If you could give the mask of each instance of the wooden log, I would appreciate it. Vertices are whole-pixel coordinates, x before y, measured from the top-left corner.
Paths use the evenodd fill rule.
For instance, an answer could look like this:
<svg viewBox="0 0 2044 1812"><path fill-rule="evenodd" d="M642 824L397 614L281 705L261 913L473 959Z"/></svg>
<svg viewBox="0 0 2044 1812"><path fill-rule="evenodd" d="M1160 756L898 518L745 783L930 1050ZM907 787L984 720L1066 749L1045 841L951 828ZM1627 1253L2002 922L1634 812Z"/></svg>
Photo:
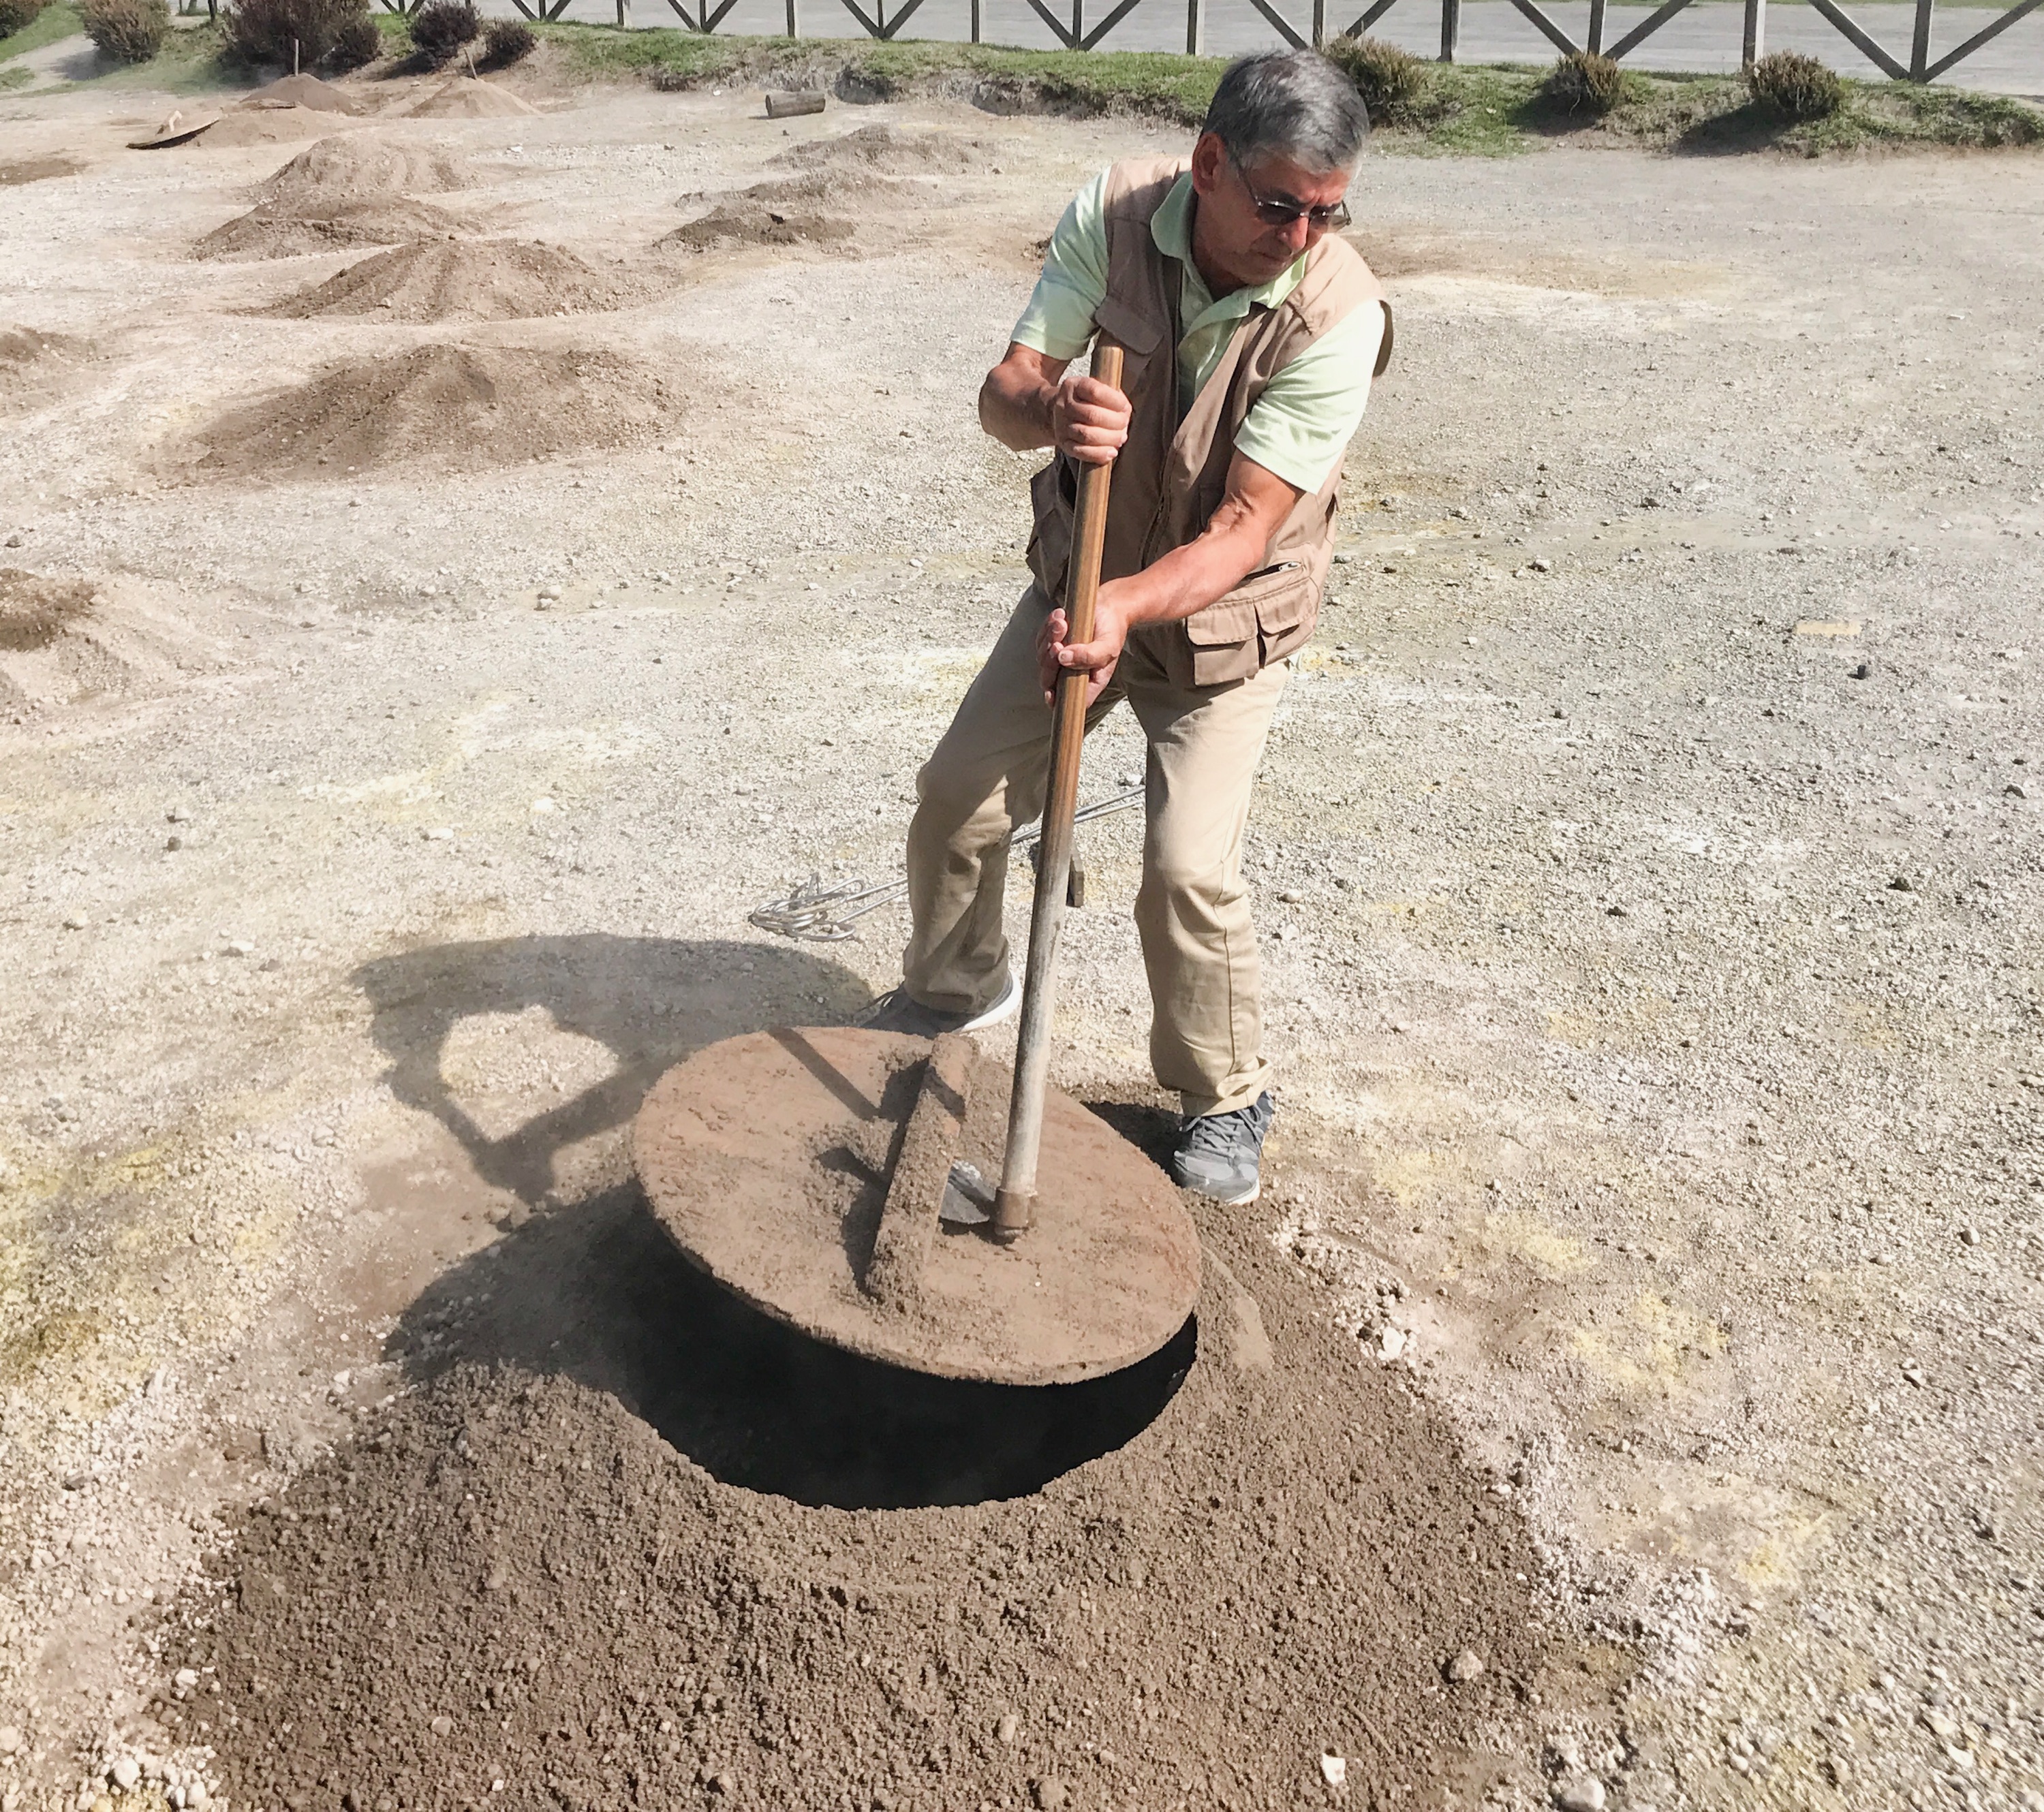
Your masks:
<svg viewBox="0 0 2044 1812"><path fill-rule="evenodd" d="M821 92L805 91L801 92L770 93L766 96L766 111L768 117L776 119L820 113L825 110L826 98ZM791 11L794 0L789 0Z"/></svg>

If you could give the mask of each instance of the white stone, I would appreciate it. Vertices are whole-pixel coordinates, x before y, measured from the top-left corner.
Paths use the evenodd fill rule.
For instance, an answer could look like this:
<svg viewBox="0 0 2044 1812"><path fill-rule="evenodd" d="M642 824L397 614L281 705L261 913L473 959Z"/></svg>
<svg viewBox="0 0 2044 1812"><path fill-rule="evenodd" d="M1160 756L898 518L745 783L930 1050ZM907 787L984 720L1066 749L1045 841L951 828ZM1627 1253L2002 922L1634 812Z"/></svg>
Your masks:
<svg viewBox="0 0 2044 1812"><path fill-rule="evenodd" d="M109 1778L123 1793L132 1792L138 1784L141 1777L141 1771L139 1763L132 1756L124 1756L117 1760L109 1771Z"/></svg>
<svg viewBox="0 0 2044 1812"><path fill-rule="evenodd" d="M1562 1812L1603 1812L1607 1802L1606 1790L1602 1782L1593 1776L1578 1776L1562 1783L1555 1791L1554 1800Z"/></svg>
<svg viewBox="0 0 2044 1812"><path fill-rule="evenodd" d="M1347 1777L1345 1757L1329 1752L1323 1753L1320 1758L1320 1768L1324 1779L1329 1787L1339 1789L1345 1787Z"/></svg>

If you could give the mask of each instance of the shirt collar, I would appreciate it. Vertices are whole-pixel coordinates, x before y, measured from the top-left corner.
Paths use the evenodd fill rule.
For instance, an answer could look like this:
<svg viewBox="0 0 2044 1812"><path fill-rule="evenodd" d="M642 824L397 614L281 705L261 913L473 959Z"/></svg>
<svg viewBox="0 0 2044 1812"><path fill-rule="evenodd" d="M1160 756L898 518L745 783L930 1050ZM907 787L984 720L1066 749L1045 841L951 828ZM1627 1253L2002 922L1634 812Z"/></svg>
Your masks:
<svg viewBox="0 0 2044 1812"><path fill-rule="evenodd" d="M1192 177L1189 171L1180 177L1151 218L1153 242L1164 255L1180 262L1189 279L1204 293L1206 286L1192 258L1192 225L1196 198ZM1239 288L1211 303L1204 314L1220 317L1247 314L1254 304L1274 307L1295 289L1302 279L1306 255L1303 254L1276 278L1261 286Z"/></svg>

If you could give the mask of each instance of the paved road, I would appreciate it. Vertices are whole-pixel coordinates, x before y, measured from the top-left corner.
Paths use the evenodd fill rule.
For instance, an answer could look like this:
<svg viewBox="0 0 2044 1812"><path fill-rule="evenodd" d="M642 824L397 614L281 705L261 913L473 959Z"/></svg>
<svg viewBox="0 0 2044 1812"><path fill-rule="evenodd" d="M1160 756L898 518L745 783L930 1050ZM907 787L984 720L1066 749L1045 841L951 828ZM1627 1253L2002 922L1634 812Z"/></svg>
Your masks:
<svg viewBox="0 0 2044 1812"><path fill-rule="evenodd" d="M1639 68L1729 72L1739 66L1742 8L1720 0L1700 0L1667 24L1627 60ZM2038 9L1951 71L1946 79L1958 86L2044 98L2044 8ZM1464 7L1461 54L1465 61L1546 61L1555 53L1546 39L1505 0L1473 0ZM1809 52L1846 75L1873 76L1880 72L1811 6L1772 6L1768 13L1767 47ZM1145 0L1106 40L1106 48L1183 50L1186 0ZM1245 0L1208 0L1205 48L1227 56L1275 44L1278 35ZM1051 48L1054 37L1023 0L982 0L982 33L989 43ZM1430 56L1439 52L1439 9L1427 0L1400 0L1374 28L1375 34ZM1914 16L1911 6L1881 2L1854 6L1854 16L1899 60L1907 63ZM969 0L924 0L904 35L955 40L969 36ZM855 38L862 29L839 0L798 0L805 36ZM1996 17L1993 10L1969 6L1941 9L1933 34L1934 60ZM737 0L720 29L725 32L778 33L785 29L785 0ZM1588 0L1562 0L1547 10L1577 42L1586 31ZM636 26L676 23L666 0L628 0ZM614 20L616 0L571 0L566 17L593 21ZM1613 43L1651 9L1612 5L1605 40ZM1311 0L1273 0L1304 29ZM513 0L482 0L485 12L511 15ZM1338 0L1329 10L1330 29L1350 21ZM1108 0L1088 0L1088 19L1097 21L1109 10ZM1070 0L1054 0L1053 10L1068 19Z"/></svg>

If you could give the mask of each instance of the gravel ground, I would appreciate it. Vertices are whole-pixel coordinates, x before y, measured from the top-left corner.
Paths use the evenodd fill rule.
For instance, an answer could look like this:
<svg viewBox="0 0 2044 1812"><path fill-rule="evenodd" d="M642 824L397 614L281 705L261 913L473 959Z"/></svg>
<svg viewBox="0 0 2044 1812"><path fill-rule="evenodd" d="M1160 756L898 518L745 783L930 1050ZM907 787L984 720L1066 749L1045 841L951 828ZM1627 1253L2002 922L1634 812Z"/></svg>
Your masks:
<svg viewBox="0 0 2044 1812"><path fill-rule="evenodd" d="M1399 309L1399 354L1355 447L1335 592L1273 739L1251 839L1284 1101L1255 1225L1370 1365L1396 1368L1539 1541L1545 1607L1585 1678L1566 1717L1523 1704L1493 1797L1669 1806L2044 1806L2038 1393L2044 1386L2039 889L2038 159L1692 160L1554 151L1505 161L1373 160L1357 211ZM149 1703L209 1689L167 1679L160 1607L221 1558L230 1530L460 1346L435 1281L622 1176L621 1128L651 1077L689 1049L777 1019L836 1019L894 979L898 916L827 950L753 932L745 912L808 874L893 873L914 771L1020 588L1027 462L979 436L970 405L1066 194L1099 163L1170 142L1147 127L873 107L858 119L976 140L965 173L901 149L904 192L818 203L852 236L670 259L676 199L759 182L773 155L847 122L756 121L747 97L628 94L531 117L391 127L472 159L482 186L432 198L477 230L674 278L618 313L444 324L262 314L362 255L193 263L293 147L125 154L147 98L56 97L8 109L0 159L73 155L86 167L10 189L0 283L0 1806L90 1805L106 1768L148 1745ZM220 417L330 374L444 344L543 373L589 348L681 378L621 445L467 469L367 434L352 471L229 483L201 463ZM1101 899L1070 926L1057 1081L1155 1135L1133 924L1136 827L1123 817L1085 835ZM1139 739L1112 724L1089 755L1089 798L1139 765ZM558 423L562 399L539 384L497 405Z"/></svg>

